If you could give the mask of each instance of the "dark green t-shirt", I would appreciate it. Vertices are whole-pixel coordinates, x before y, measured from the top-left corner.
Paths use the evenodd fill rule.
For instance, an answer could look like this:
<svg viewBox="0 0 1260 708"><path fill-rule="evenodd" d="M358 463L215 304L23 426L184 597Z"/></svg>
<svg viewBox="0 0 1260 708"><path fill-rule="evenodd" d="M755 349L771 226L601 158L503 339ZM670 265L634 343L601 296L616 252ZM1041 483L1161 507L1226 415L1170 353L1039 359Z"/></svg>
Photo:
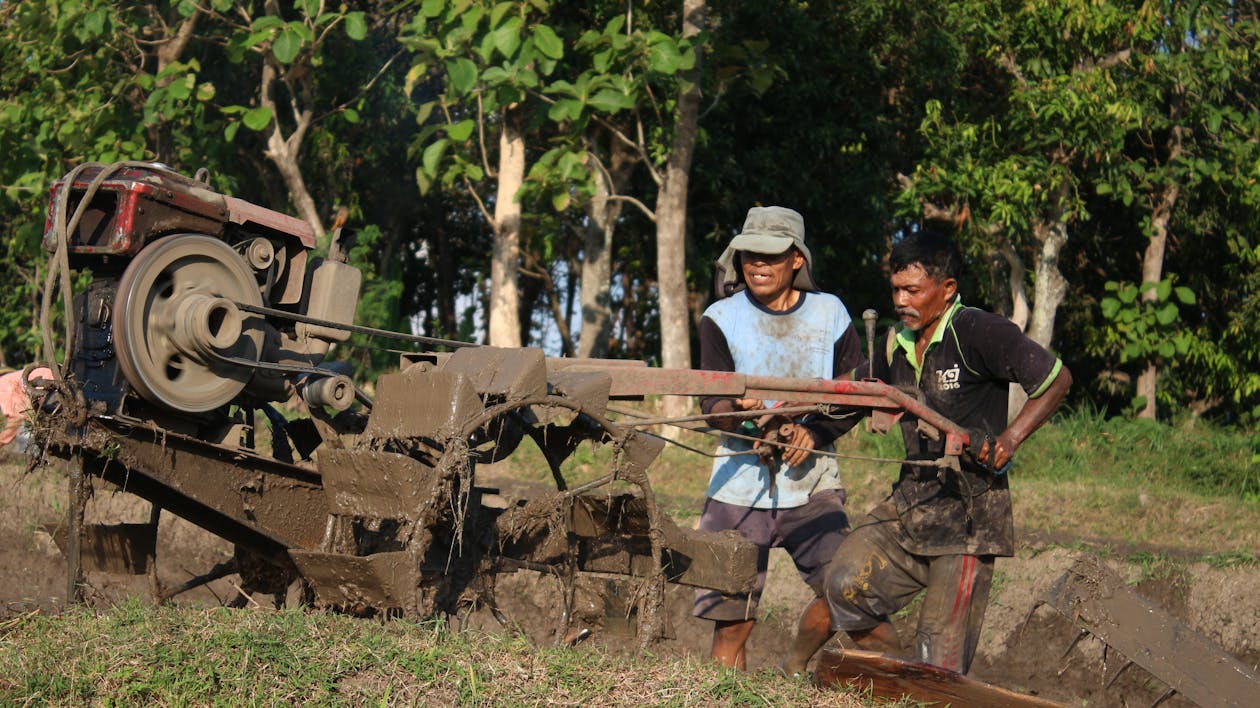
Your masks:
<svg viewBox="0 0 1260 708"><path fill-rule="evenodd" d="M915 332L899 328L890 357L876 356L875 376L893 385L919 389L927 405L962 427L997 437L1007 426L1009 383L1018 383L1031 398L1042 394L1058 374L1062 364L1057 357L1026 337L1015 324L1000 316L956 303L943 317L925 353L921 368L914 365ZM906 550L921 555L969 554L1009 556L1014 554L1014 532L1007 476L994 474L963 455L960 471L904 464L890 498L871 513L880 521L899 521L899 541ZM936 460L944 456L944 435L934 440L918 432L918 419L908 413L899 421L909 460Z"/></svg>

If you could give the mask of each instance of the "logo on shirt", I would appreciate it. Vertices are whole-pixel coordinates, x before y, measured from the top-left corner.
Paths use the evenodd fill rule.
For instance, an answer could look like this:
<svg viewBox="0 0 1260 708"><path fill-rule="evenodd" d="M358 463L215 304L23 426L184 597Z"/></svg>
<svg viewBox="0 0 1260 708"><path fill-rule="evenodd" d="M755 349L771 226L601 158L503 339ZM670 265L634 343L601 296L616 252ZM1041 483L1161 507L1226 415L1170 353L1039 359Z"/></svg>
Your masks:
<svg viewBox="0 0 1260 708"><path fill-rule="evenodd" d="M935 371L939 390L952 390L960 387L960 368L957 364L949 369Z"/></svg>

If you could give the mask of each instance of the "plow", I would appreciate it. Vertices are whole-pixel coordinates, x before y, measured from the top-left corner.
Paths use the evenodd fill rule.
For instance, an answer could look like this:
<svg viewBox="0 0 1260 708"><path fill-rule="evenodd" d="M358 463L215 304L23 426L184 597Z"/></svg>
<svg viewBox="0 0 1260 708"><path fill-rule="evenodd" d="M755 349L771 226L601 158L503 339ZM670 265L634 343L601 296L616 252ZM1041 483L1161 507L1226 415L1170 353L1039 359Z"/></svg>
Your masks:
<svg viewBox="0 0 1260 708"><path fill-rule="evenodd" d="M78 167L53 186L45 240L50 259L42 316L46 358L54 362L52 380L28 381L37 405L33 431L44 454L70 460L70 503L61 543L68 559L67 597L78 596L86 569L149 574L159 600L235 572L246 590L282 595L295 586L306 603L358 614L425 618L486 608L503 623L494 592L499 575L528 569L558 578L564 591L554 614L557 637L572 637L574 584L581 577L598 579L623 620L632 616L643 647L668 633L662 609L667 584L737 593L749 589L756 575L756 548L735 534L714 534L681 527L664 512L652 489L650 468L668 440L647 431L661 425L705 428L707 416L658 419L632 405L648 396L723 396L792 402L781 415L867 415L874 431L888 431L904 416L913 416L923 432L946 439L942 469L956 468L969 434L907 392L874 380L806 380L648 367L639 361L547 357L540 349L493 347L367 328L353 322L363 278L347 258L354 232L336 229L321 257L314 231L302 220L212 190L204 172L191 178L149 163L119 163ZM1201 705L1243 705L1257 679L1236 661L1206 690L1164 665L1144 661L1152 638L1114 623L1085 622L1115 589L1105 583L1062 581L1045 602ZM174 514L233 544L234 558L175 588L160 587L153 573L159 514ZM554 487L526 499L514 499L479 481L477 468L512 457L523 443L538 447ZM97 525L83 521L89 490L99 480L153 505L149 523ZM400 342L398 370L378 376L370 394L338 354L356 336ZM608 448L608 466L580 484L568 480L563 465L582 444ZM54 337L54 290L61 290L63 332Z"/></svg>

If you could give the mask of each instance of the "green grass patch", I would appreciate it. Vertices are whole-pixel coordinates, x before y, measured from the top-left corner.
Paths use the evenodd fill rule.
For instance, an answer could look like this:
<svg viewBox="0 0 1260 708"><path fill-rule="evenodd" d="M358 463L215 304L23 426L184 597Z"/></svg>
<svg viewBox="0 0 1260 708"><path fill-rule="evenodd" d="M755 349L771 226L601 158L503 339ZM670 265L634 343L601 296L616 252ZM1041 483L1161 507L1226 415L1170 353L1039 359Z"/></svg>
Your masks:
<svg viewBox="0 0 1260 708"><path fill-rule="evenodd" d="M1139 573L1139 581L1156 580L1167 580L1175 575L1184 572L1186 562L1173 559L1163 554L1148 552L1138 552L1140 553L1129 554L1125 559L1129 564L1135 566Z"/></svg>
<svg viewBox="0 0 1260 708"><path fill-rule="evenodd" d="M1216 568L1240 568L1255 567L1260 565L1260 560L1253 552L1243 551L1234 551L1223 553L1215 553L1203 557L1202 561Z"/></svg>
<svg viewBox="0 0 1260 708"><path fill-rule="evenodd" d="M608 654L596 645L573 649L532 646L527 639L506 635L451 631L443 622L369 621L318 612L149 607L133 601L100 612L80 607L54 616L31 614L0 622L0 704L322 705L502 705L826 705L855 706L875 704L840 690L822 690L768 671L749 673L721 669L701 660Z"/></svg>
<svg viewBox="0 0 1260 708"><path fill-rule="evenodd" d="M1256 461L1257 437L1252 433L1219 426L1200 420L1192 426L1172 426L1145 419L1106 418L1096 411L1082 410L1061 416L1034 435L1021 449L1017 456L1018 474L1031 478L1058 481L1100 480L1115 486L1129 486L1136 490L1163 489L1215 496L1231 496L1253 502L1260 502L1260 465Z"/></svg>

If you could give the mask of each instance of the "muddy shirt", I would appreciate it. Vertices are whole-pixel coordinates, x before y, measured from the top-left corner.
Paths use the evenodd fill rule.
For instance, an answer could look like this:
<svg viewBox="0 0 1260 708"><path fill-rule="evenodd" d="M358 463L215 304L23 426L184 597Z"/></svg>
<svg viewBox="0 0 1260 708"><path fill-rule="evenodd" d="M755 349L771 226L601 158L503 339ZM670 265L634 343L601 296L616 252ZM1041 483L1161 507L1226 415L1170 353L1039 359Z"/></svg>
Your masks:
<svg viewBox="0 0 1260 708"><path fill-rule="evenodd" d="M716 302L706 310L700 326L701 368L709 370L732 371L751 375L803 378L828 378L846 374L864 362L859 338L846 309L840 299L830 294L802 291L795 306L779 313L765 308L745 290ZM842 488L835 459L827 456L813 456L797 467L777 464L774 493L770 489L770 471L756 454L728 455L750 451L753 443L723 435L720 441L707 492L708 497L730 504L766 509L793 508L804 505L813 491ZM840 433L824 424L810 425L821 442L829 442ZM701 408L709 413L716 398L704 398ZM820 450L832 450L831 444L819 444ZM765 401L767 408L777 402Z"/></svg>
<svg viewBox="0 0 1260 708"><path fill-rule="evenodd" d="M997 437L1008 425L1008 383L1017 382L1032 399L1046 391L1062 367L1058 358L1022 334L1018 327L1004 317L962 305L958 300L943 316L925 352L922 366L916 366L914 352L916 334L903 326L898 328L890 357L876 356L875 376L895 386L914 387L921 391L928 406L965 428ZM906 550L921 555L968 554L1010 556L1014 554L1014 534L1007 475L995 475L963 454L960 472L904 464L890 498L871 512L874 518L886 521L898 520L899 541ZM908 413L899 421L909 460L937 460L944 454L944 435L935 441L917 432L918 419Z"/></svg>

